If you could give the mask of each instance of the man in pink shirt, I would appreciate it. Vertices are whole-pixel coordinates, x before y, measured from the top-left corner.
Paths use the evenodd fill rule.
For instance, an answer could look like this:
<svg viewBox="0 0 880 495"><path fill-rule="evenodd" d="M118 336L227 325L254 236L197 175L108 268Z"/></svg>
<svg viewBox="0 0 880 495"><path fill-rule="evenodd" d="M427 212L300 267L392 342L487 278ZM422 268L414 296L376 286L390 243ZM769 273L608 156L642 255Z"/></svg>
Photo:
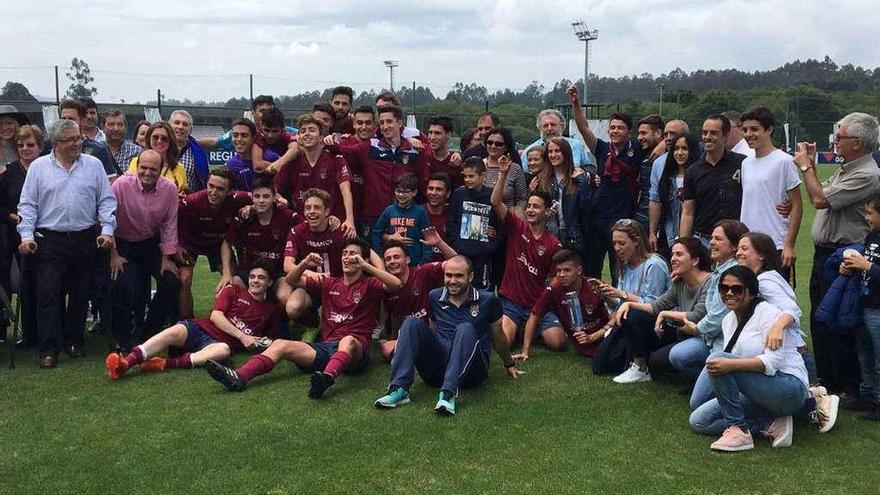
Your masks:
<svg viewBox="0 0 880 495"><path fill-rule="evenodd" d="M154 151L146 150L139 156L137 174L120 176L110 188L117 199L117 217L116 246L112 249L110 265L112 284L112 331L120 349L127 352L144 337L149 337L168 322L178 319L178 306L177 297L180 287L177 268L173 258L177 251L178 189L172 181L160 176L162 157ZM149 298L151 276L157 280L157 290L144 319L144 309Z"/></svg>

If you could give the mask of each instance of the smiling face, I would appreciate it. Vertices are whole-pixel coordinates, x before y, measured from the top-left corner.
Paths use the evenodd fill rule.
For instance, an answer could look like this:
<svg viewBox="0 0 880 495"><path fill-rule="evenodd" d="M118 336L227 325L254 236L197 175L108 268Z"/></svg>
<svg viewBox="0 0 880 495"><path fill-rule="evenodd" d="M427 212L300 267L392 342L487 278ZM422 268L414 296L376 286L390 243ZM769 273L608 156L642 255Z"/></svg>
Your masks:
<svg viewBox="0 0 880 495"><path fill-rule="evenodd" d="M313 123L306 123L300 127L298 134L297 141L302 148L308 150L314 150L321 146L322 142L322 134L321 127Z"/></svg>
<svg viewBox="0 0 880 495"><path fill-rule="evenodd" d="M560 146L554 142L550 142L547 146L547 150L548 158L552 167L555 169L559 167L563 164L564 160L564 155L561 146Z"/></svg>
<svg viewBox="0 0 880 495"><path fill-rule="evenodd" d="M751 240L747 237L742 237L739 242L736 254L736 258L739 264L747 267L757 273L762 269L764 261L763 257L754 249Z"/></svg>
<svg viewBox="0 0 880 495"><path fill-rule="evenodd" d="M685 134L684 122L680 120L674 120L667 123L663 132L663 138L666 144L667 150L672 148L677 139Z"/></svg>
<svg viewBox="0 0 880 495"><path fill-rule="evenodd" d="M527 222L532 225L542 225L546 222L548 206L540 196L531 195L528 199L524 214Z"/></svg>
<svg viewBox="0 0 880 495"><path fill-rule="evenodd" d="M710 241L710 256L712 261L718 263L722 263L735 255L736 247L726 235L722 227L716 227L712 233Z"/></svg>
<svg viewBox="0 0 880 495"><path fill-rule="evenodd" d="M14 118L9 116L0 116L0 140L5 141L9 141L13 139L16 135L19 129L19 125L18 121Z"/></svg>
<svg viewBox="0 0 880 495"><path fill-rule="evenodd" d="M254 268L249 272L248 279L248 289L249 293L258 299L262 299L265 295L271 283L271 277L269 273L262 268Z"/></svg>
<svg viewBox="0 0 880 495"><path fill-rule="evenodd" d="M744 120L742 124L743 137L748 145L750 149L758 149L767 146L768 144L772 144L771 137L774 127L764 128L758 120Z"/></svg>
<svg viewBox="0 0 880 495"><path fill-rule="evenodd" d="M185 144L191 132L192 127L188 119L187 119L181 114L173 114L170 123L174 133L174 137L181 149Z"/></svg>
<svg viewBox="0 0 880 495"><path fill-rule="evenodd" d="M17 148L20 160L26 164L29 164L39 156L41 149L41 144L37 142L33 135L29 134L24 140L19 139L17 142Z"/></svg>
<svg viewBox="0 0 880 495"><path fill-rule="evenodd" d="M402 121L395 116L393 112L382 112L378 117L380 131L387 142L392 142L400 138L403 126Z"/></svg>
<svg viewBox="0 0 880 495"><path fill-rule="evenodd" d="M689 158L690 150L687 141L686 137L681 137L676 140L674 145L672 149L673 157L676 164L682 166L686 164Z"/></svg>
<svg viewBox="0 0 880 495"><path fill-rule="evenodd" d="M367 254L362 251L360 246L355 244L349 244L343 248L341 257L343 268L343 273L347 275L355 275L362 272L357 260L357 256L361 256L362 259Z"/></svg>
<svg viewBox="0 0 880 495"><path fill-rule="evenodd" d="M145 151L138 157L137 175L143 189L149 191L153 190L156 186L161 172L162 162L162 158L158 153L151 151Z"/></svg>
<svg viewBox="0 0 880 495"><path fill-rule="evenodd" d="M375 133L375 126L373 114L366 112L354 113L354 124L355 134L360 141L365 141L370 139Z"/></svg>
<svg viewBox="0 0 880 495"><path fill-rule="evenodd" d="M254 142L254 137L247 125L235 125L232 129L232 141L235 151L241 154L249 152Z"/></svg>
<svg viewBox="0 0 880 495"><path fill-rule="evenodd" d="M270 188L264 187L255 188L252 193L252 201L254 212L258 214L263 214L269 212L272 208L274 204L274 193Z"/></svg>
<svg viewBox="0 0 880 495"><path fill-rule="evenodd" d="M642 149L648 151L652 150L660 141L662 137L662 131L647 124L642 124L638 126L637 137L637 141Z"/></svg>
<svg viewBox="0 0 880 495"><path fill-rule="evenodd" d="M543 154L540 148L534 148L528 152L527 157L527 164L529 172L533 175L539 174L544 167Z"/></svg>
<svg viewBox="0 0 880 495"><path fill-rule="evenodd" d="M78 128L69 128L63 130L62 138L53 141L53 150L57 157L64 162L71 163L77 159L80 153L82 138Z"/></svg>
<svg viewBox="0 0 880 495"><path fill-rule="evenodd" d="M444 285L447 289L450 295L456 297L464 294L471 282L473 275L470 271L466 262L459 257L455 257L447 261L444 265Z"/></svg>
<svg viewBox="0 0 880 495"><path fill-rule="evenodd" d="M230 189L230 182L228 179L215 175L210 175L207 184L207 195L209 204L214 207L218 207L225 201Z"/></svg>
<svg viewBox="0 0 880 495"><path fill-rule="evenodd" d="M114 115L105 117L104 131L107 142L116 143L122 143L125 137L126 129L125 121L122 115L116 116Z"/></svg>
<svg viewBox="0 0 880 495"><path fill-rule="evenodd" d="M727 136L723 132L723 122L719 119L709 119L704 122L701 134L705 152L710 154L713 153L723 152L726 145Z"/></svg>
<svg viewBox="0 0 880 495"><path fill-rule="evenodd" d="M338 120L344 119L350 112L352 103L350 98L344 94L338 94L332 97L331 104L332 108L333 107L336 118Z"/></svg>
<svg viewBox="0 0 880 495"><path fill-rule="evenodd" d="M138 126L137 131L135 137L135 143L145 149L147 148L146 137L147 132L150 126L146 124L142 124Z"/></svg>
<svg viewBox="0 0 880 495"><path fill-rule="evenodd" d="M430 125L427 134L432 151L440 151L446 149L448 142L451 137L451 133L446 132L442 125Z"/></svg>
<svg viewBox="0 0 880 495"><path fill-rule="evenodd" d="M552 138L561 136L563 128L561 120L555 114L548 114L541 118L540 123L539 121L541 136L545 142Z"/></svg>
<svg viewBox="0 0 880 495"><path fill-rule="evenodd" d="M483 186L485 178L485 174L481 174L477 173L476 169L472 167L466 167L462 169L463 184L469 189L476 190Z"/></svg>
<svg viewBox="0 0 880 495"><path fill-rule="evenodd" d="M154 150L164 157L167 153L170 146L170 140L171 138L168 134L167 130L163 127L158 127L153 129L152 133L150 135L148 149Z"/></svg>
<svg viewBox="0 0 880 495"><path fill-rule="evenodd" d="M311 230L316 231L323 231L327 225L329 210L322 199L313 196L306 199L303 206L304 216Z"/></svg>
<svg viewBox="0 0 880 495"><path fill-rule="evenodd" d="M865 219L868 224L872 230L880 230L880 212L877 211L873 205L870 202L865 205ZM20 155L22 150L19 150Z"/></svg>
<svg viewBox="0 0 880 495"><path fill-rule="evenodd" d="M507 148L502 134L498 133L491 133L493 134L488 134L485 140L485 144L488 154L491 159L496 160L507 152Z"/></svg>
<svg viewBox="0 0 880 495"><path fill-rule="evenodd" d="M612 233L612 245L618 260L625 263L632 259L636 253L638 248L637 240L631 239L625 232L618 230L614 230Z"/></svg>
<svg viewBox="0 0 880 495"><path fill-rule="evenodd" d="M445 181L440 180L429 180L426 191L427 204L432 207L437 208L446 204L450 195L450 191L446 187Z"/></svg>
<svg viewBox="0 0 880 495"><path fill-rule="evenodd" d="M619 147L625 143L629 138L629 134L630 130L624 121L615 119L613 119L609 122L608 131L610 141L615 147Z"/></svg>
<svg viewBox="0 0 880 495"><path fill-rule="evenodd" d="M752 300L753 296L745 287L741 280L737 277L729 274L722 278L719 284L719 294L728 310L735 311L741 311L748 307Z"/></svg>
<svg viewBox="0 0 880 495"><path fill-rule="evenodd" d="M697 266L699 259L692 257L686 247L680 243L675 243L671 249L671 257L670 264L672 269L671 273L673 277L683 276L694 270Z"/></svg>
<svg viewBox="0 0 880 495"><path fill-rule="evenodd" d="M417 191L413 189L408 189L402 186L397 186L394 191L396 203L401 207L405 208L411 205L417 193Z"/></svg>
<svg viewBox="0 0 880 495"><path fill-rule="evenodd" d="M402 280L408 269L409 259L404 250L398 246L393 246L386 249L383 256L383 260L385 264L386 271L391 274L401 279Z"/></svg>

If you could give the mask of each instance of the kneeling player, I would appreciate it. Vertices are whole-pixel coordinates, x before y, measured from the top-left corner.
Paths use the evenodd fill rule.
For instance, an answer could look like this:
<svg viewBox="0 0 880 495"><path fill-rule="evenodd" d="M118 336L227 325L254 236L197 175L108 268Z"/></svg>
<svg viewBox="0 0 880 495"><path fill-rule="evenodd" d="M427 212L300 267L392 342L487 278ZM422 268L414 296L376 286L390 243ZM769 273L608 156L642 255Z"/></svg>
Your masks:
<svg viewBox="0 0 880 495"><path fill-rule="evenodd" d="M233 351L268 346L267 338L276 336L280 313L276 304L267 300L268 287L272 284L271 267L262 261L257 261L248 272L248 289L229 284L220 291L210 316L194 320L186 320L165 329L134 349L124 357L118 353L110 353L104 362L111 380L121 379L128 369L140 363L140 372L161 371L171 368L192 368L201 366L209 359L226 359ZM169 359L156 356L170 347L187 350L181 356Z"/></svg>
<svg viewBox="0 0 880 495"><path fill-rule="evenodd" d="M369 362L369 344L380 304L385 292L399 289L402 284L398 278L366 262L363 257L370 252L369 244L358 238L345 241L341 256L343 268L341 277L303 278L307 266L320 266L324 261L320 255L312 252L287 275L287 282L293 287L303 287L314 297L320 297L322 308L322 319L319 341L314 343L278 339L263 353L254 357L235 371L212 360L205 365L211 377L221 383L230 391L243 391L250 380L257 376L270 372L281 359L295 363L301 370L312 373L309 397L317 400L330 387L342 371L362 371Z"/></svg>
<svg viewBox="0 0 880 495"><path fill-rule="evenodd" d="M550 342L562 342L562 349L551 347L551 350L563 350L567 339L571 341L577 352L592 358L604 336L605 331L609 329L609 317L602 299L598 296L589 283L590 279L582 274L582 262L580 256L575 252L563 249L555 254L552 260L556 267L556 279L542 293L533 307L525 327L522 351L514 356L517 360L527 360L536 329L548 311L552 311L557 315L562 326L546 330L541 334L546 346Z"/></svg>

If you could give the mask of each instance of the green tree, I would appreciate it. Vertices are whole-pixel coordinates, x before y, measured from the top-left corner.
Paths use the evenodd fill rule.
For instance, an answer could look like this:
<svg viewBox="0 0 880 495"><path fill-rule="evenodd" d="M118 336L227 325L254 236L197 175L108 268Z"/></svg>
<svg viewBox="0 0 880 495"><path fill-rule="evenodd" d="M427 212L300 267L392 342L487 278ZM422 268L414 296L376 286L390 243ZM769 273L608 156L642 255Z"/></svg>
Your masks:
<svg viewBox="0 0 880 495"><path fill-rule="evenodd" d="M71 62L70 70L65 75L71 82L71 83L66 93L66 97L73 98L92 97L98 93L97 88L91 85L94 81L88 64L83 60L74 57Z"/></svg>
<svg viewBox="0 0 880 495"><path fill-rule="evenodd" d="M14 102L37 101L37 100L22 83L7 81L0 92L0 101L10 102Z"/></svg>

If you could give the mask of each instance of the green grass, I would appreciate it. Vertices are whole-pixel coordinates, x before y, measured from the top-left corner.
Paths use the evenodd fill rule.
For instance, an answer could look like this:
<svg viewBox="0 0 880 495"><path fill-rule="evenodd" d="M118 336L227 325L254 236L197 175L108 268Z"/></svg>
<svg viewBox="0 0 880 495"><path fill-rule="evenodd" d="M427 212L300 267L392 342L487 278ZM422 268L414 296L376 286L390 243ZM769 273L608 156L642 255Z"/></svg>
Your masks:
<svg viewBox="0 0 880 495"><path fill-rule="evenodd" d="M286 363L241 394L226 393L201 370L144 375L133 372L122 382L109 382L101 364L109 341L93 337L85 360L64 360L56 371L40 371L31 352L20 354L16 370L0 370L0 494L69 493L296 493L765 493L877 493L880 479L875 461L880 429L843 412L835 430L822 436L804 422L797 422L793 447L775 450L762 440L753 452L721 456L708 450L711 438L694 435L687 426L688 406L674 382L621 386L591 374L588 362L571 353L553 354L536 349L531 360L521 366L528 372L518 383L507 378L494 355L488 382L478 390L463 391L456 418L437 417L431 412L437 392L417 381L412 391L413 403L395 411L377 411L371 404L384 390L390 370L377 359L365 374L342 378L319 403L306 398L308 378ZM799 298L806 312L810 254L809 225L814 212L808 210L798 245ZM215 279L202 268L198 271L198 309L207 312Z"/></svg>

